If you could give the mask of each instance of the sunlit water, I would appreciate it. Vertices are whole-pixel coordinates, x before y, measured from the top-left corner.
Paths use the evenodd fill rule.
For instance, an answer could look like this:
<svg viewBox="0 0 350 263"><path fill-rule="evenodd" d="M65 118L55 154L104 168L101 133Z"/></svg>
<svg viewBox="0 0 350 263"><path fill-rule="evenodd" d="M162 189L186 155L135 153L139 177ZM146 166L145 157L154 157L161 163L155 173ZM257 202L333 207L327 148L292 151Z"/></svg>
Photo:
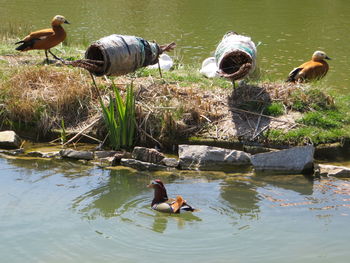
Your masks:
<svg viewBox="0 0 350 263"><path fill-rule="evenodd" d="M349 255L350 180L327 178L312 180L300 175L280 176L256 176L247 174L201 173L182 173L178 172L168 175L130 172L126 170L111 171L94 168L75 162L32 160L9 160L0 158L0 262L168 262L308 262L348 262ZM162 214L151 209L150 204L153 194L151 189L145 187L148 182L155 177L161 177L166 184L169 196L183 195L189 203L201 211L176 215Z"/></svg>
<svg viewBox="0 0 350 263"><path fill-rule="evenodd" d="M121 34L135 35L164 44L174 40L178 45L175 53L187 64L193 63L198 64L212 54L224 33L231 30L251 36L254 41L261 44L258 49L260 68L270 79L284 79L292 69L310 58L315 50L324 50L333 59L330 63L330 71L324 82L333 89L350 91L349 83L350 69L349 53L348 49L350 38L350 2L343 0L295 0L291 1L283 0L184 0L164 1L116 0L112 1L102 0L51 1L37 0L30 1L24 0L0 0L0 27L24 27L34 30L48 27L52 17L57 14L62 14L70 21L72 25L65 25L68 35L68 42L83 43L87 46L90 42L114 33Z"/></svg>

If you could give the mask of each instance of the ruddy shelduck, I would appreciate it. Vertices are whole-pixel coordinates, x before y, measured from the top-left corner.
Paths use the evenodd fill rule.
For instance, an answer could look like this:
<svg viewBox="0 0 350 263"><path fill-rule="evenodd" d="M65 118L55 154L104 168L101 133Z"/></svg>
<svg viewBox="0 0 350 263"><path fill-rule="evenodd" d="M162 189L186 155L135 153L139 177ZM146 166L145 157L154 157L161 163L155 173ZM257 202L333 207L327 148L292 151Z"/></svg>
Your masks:
<svg viewBox="0 0 350 263"><path fill-rule="evenodd" d="M32 32L28 35L22 40L14 44L22 44L15 49L21 51L36 50L45 50L46 59L48 62L48 57L47 52L49 52L55 59L59 59L49 50L53 47L64 41L66 37L66 33L64 29L61 25L64 23L66 24L70 24L64 17L60 15L56 15L52 20L51 24L52 28L39 30L39 31Z"/></svg>
<svg viewBox="0 0 350 263"><path fill-rule="evenodd" d="M326 54L325 52L321 51L315 51L310 61L304 63L290 72L288 77L287 82L300 82L314 80L318 80L324 77L327 73L329 68L328 64L325 60L325 59L330 60L330 59Z"/></svg>

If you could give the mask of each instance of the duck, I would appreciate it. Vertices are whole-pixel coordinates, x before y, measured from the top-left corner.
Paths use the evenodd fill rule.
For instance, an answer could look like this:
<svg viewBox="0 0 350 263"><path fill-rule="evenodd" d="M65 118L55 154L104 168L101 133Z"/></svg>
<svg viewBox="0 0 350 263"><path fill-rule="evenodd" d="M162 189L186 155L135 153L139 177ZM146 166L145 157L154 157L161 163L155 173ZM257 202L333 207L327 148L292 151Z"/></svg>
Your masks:
<svg viewBox="0 0 350 263"><path fill-rule="evenodd" d="M328 57L324 51L315 51L312 56L311 60L307 62L304 63L290 72L288 77L287 82L301 82L314 80L318 80L322 78L327 74L329 67L328 63L324 60L330 60L332 59Z"/></svg>
<svg viewBox="0 0 350 263"><path fill-rule="evenodd" d="M184 200L182 196L176 196L176 199L168 199L168 197L166 189L162 181L158 179L151 181L151 183L146 187L153 188L154 190L154 197L151 204L151 208L157 211L165 213L180 213L180 211L189 211L191 212L198 211L192 207Z"/></svg>
<svg viewBox="0 0 350 263"><path fill-rule="evenodd" d="M56 59L61 60L49 50L64 41L66 37L66 33L61 24L70 24L63 15L57 15L52 19L51 24L52 28L44 29L32 32L28 35L22 40L15 43L16 45L21 44L15 49L19 51L38 50L45 50L46 61L48 62L48 56L47 51Z"/></svg>

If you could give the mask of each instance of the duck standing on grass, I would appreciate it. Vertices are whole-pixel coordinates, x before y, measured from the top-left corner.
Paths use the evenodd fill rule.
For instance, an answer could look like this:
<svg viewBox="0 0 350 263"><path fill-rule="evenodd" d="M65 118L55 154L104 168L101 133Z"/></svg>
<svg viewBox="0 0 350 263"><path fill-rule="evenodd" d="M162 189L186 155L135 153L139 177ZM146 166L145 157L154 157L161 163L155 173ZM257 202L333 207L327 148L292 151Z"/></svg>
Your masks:
<svg viewBox="0 0 350 263"><path fill-rule="evenodd" d="M66 24L70 24L64 17L60 15L56 15L52 20L51 24L52 28L39 30L39 31L32 32L28 35L22 40L14 44L22 44L15 49L21 51L36 50L34 49L41 50L45 50L46 60L48 62L48 58L47 51L56 59L61 60L53 54L49 49L53 47L64 41L66 37L66 33L64 29L61 25L64 23Z"/></svg>
<svg viewBox="0 0 350 263"><path fill-rule="evenodd" d="M147 186L154 189L154 197L151 204L152 209L153 209L160 212L169 213L180 213L180 211L189 211L193 212L198 210L193 208L189 205L186 202L181 196L177 196L175 200L169 200L167 194L167 192L164 185L162 181L158 179L157 179L153 181Z"/></svg>
<svg viewBox="0 0 350 263"><path fill-rule="evenodd" d="M310 61L304 63L290 72L288 77L287 82L300 82L314 80L318 80L324 77L327 73L329 68L328 64L325 60L325 59L330 60L330 59L326 54L325 52L321 51L315 51Z"/></svg>

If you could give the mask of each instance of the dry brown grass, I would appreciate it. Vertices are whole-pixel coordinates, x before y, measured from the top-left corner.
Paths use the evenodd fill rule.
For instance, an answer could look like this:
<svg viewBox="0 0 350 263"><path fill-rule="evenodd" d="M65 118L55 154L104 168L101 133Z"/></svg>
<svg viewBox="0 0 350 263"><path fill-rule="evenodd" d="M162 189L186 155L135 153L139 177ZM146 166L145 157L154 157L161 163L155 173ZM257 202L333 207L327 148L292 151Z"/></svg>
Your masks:
<svg viewBox="0 0 350 263"><path fill-rule="evenodd" d="M61 68L49 66L23 66L18 68L13 72L8 80L1 82L0 87L2 96L6 97L5 104L6 111L11 119L31 124L39 124L38 128L45 132L58 126L62 118L68 124L73 125L84 120L90 115L91 103L96 97L91 87L91 82L86 73L79 70L67 68Z"/></svg>

